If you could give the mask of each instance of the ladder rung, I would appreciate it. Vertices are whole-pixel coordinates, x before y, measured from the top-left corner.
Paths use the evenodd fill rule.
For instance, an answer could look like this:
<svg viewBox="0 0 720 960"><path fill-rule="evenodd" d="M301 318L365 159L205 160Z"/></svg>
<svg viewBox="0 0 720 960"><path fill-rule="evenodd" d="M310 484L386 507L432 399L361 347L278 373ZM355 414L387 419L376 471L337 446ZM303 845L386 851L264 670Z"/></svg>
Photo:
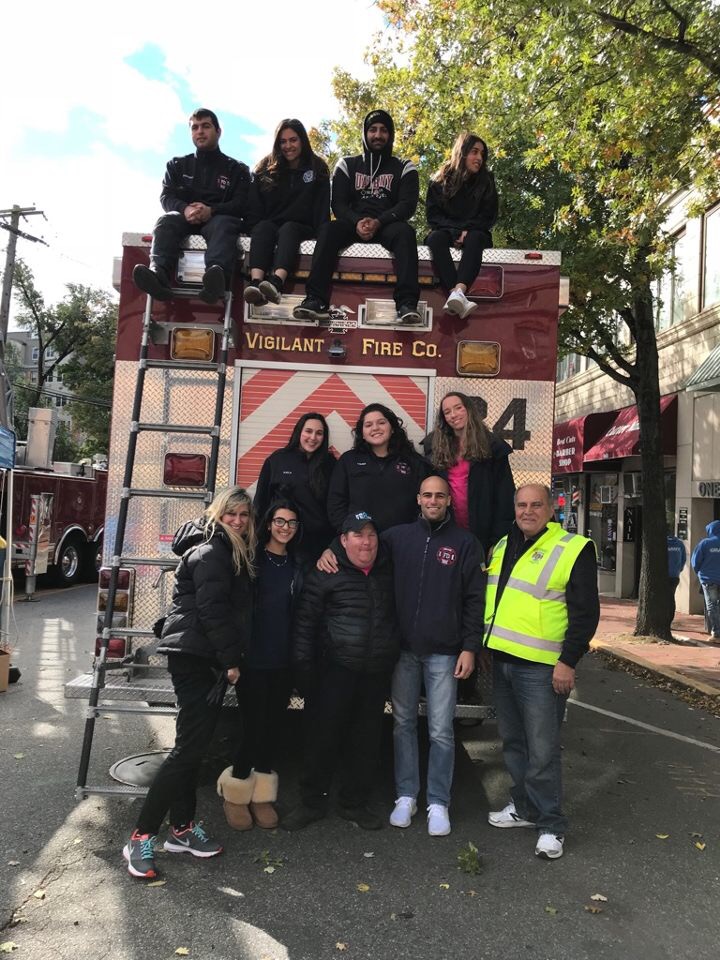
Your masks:
<svg viewBox="0 0 720 960"><path fill-rule="evenodd" d="M174 499L179 499L202 500L208 495L206 490L187 492L183 492L164 490L137 488L130 488L127 494L131 497L148 497Z"/></svg>
<svg viewBox="0 0 720 960"><path fill-rule="evenodd" d="M131 628L121 628L109 627L112 636L125 637L151 637L155 636L154 632L147 627L135 629Z"/></svg>
<svg viewBox="0 0 720 960"><path fill-rule="evenodd" d="M200 299L199 294L202 289L202 284L190 284L180 287L175 287L171 288L171 292L175 297L189 299ZM204 305L208 307L212 307L217 306L219 309L225 302L226 298L226 294L219 298L215 304L208 304L203 301Z"/></svg>
<svg viewBox="0 0 720 960"><path fill-rule="evenodd" d="M212 426L190 425L173 425L158 423L138 423L137 426L138 431L160 432L167 433L190 433L206 435L211 435L216 428Z"/></svg>
<svg viewBox="0 0 720 960"><path fill-rule="evenodd" d="M166 369L189 370L200 370L217 371L220 365L211 361L176 361L164 359L148 359L143 361L148 369Z"/></svg>
<svg viewBox="0 0 720 960"><path fill-rule="evenodd" d="M88 708L88 714L96 716L111 714L140 714L144 715L148 714L172 716L176 716L179 710L175 707L169 706L155 707L135 705L112 705L98 704L97 706Z"/></svg>
<svg viewBox="0 0 720 960"><path fill-rule="evenodd" d="M154 566L165 567L169 571L175 569L181 557L173 558L148 558L121 556L119 559L119 567L131 565L144 566Z"/></svg>
<svg viewBox="0 0 720 960"><path fill-rule="evenodd" d="M75 794L76 799L84 799L92 795L99 795L135 797L143 797L147 795L148 788L130 785L122 785L118 784L113 786L96 786L88 785L76 787Z"/></svg>

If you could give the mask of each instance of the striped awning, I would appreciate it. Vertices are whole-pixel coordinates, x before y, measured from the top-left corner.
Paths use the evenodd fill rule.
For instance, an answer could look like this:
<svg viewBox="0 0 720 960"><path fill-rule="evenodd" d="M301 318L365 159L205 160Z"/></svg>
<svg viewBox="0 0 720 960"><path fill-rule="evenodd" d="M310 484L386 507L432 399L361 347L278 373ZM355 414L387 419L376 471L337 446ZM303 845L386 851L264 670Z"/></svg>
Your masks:
<svg viewBox="0 0 720 960"><path fill-rule="evenodd" d="M689 391L707 391L716 392L720 391L720 343L709 354L705 359L697 368L685 384L685 389Z"/></svg>

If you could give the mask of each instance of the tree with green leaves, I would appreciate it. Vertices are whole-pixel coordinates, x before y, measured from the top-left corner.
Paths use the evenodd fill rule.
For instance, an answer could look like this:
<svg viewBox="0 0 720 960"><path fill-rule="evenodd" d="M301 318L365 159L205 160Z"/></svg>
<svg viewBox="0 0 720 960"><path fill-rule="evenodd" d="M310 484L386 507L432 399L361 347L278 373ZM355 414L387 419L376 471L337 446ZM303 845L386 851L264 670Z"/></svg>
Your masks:
<svg viewBox="0 0 720 960"><path fill-rule="evenodd" d="M402 153L417 158L424 181L439 166L460 129L470 129L487 139L503 204L495 242L512 246L559 249L571 281L571 305L560 321L563 350L587 355L635 397L639 414L644 507L640 591L636 633L670 637L670 606L667 578L659 378L653 291L657 280L672 266L671 243L664 229L667 196L691 187L703 198L720 195L720 126L717 122L720 39L720 6L707 0L672 5L665 0L642 0L596 5L588 0L560 0L552 4L507 0L379 0L389 26L369 54L375 77L363 83L338 70L333 83L344 114L333 129L342 147L356 143L361 117L369 107L382 106L394 115Z"/></svg>
<svg viewBox="0 0 720 960"><path fill-rule="evenodd" d="M67 295L57 304L49 307L36 287L32 272L21 260L15 266L14 291L18 305L17 322L38 340L37 382L17 388L16 397L22 392L25 396L18 400L17 409L47 404L48 382L61 372L64 384L74 393L69 407L74 429L84 435L83 443L74 445L70 437L61 438L66 454L74 451L82 456L109 449L110 408L114 371L114 349L117 324L117 306L106 291L72 283L67 284Z"/></svg>

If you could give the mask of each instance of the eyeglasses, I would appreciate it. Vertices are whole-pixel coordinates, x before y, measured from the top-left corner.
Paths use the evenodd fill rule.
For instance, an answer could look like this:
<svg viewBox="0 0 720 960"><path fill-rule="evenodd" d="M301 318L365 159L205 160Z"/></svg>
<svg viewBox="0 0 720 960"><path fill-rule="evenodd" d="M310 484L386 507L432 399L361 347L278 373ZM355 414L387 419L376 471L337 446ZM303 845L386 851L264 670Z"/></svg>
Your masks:
<svg viewBox="0 0 720 960"><path fill-rule="evenodd" d="M276 526L282 529L286 526L290 529L295 530L299 525L299 520L288 520L284 518L280 517L274 517L271 522Z"/></svg>

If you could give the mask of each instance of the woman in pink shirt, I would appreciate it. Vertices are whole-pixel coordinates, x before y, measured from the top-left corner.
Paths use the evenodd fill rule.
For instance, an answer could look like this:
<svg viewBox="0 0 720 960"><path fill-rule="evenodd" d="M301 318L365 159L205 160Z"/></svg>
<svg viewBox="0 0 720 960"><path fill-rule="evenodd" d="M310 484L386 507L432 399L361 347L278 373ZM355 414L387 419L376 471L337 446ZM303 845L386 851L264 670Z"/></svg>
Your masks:
<svg viewBox="0 0 720 960"><path fill-rule="evenodd" d="M487 557L490 548L510 530L514 517L514 482L508 459L512 449L506 442L492 435L485 425L473 399L459 392L445 394L441 401L432 443L432 461L435 468L446 476L451 488L453 514L458 525L468 529L479 538Z"/></svg>

